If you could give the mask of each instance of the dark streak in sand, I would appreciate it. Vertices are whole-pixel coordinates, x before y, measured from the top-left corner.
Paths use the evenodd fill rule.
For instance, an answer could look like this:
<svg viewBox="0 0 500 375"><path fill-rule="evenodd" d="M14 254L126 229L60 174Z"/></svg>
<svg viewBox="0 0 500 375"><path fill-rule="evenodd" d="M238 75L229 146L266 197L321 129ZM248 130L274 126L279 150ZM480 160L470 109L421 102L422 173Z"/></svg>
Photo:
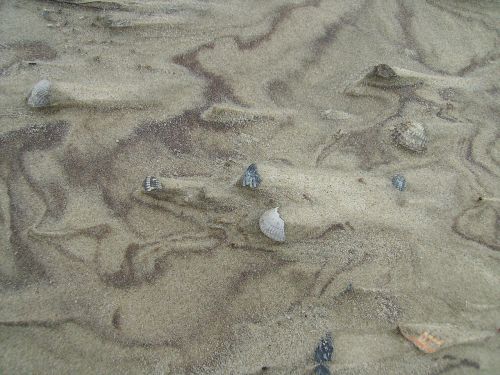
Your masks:
<svg viewBox="0 0 500 375"><path fill-rule="evenodd" d="M235 41L237 46L240 50L247 50L254 49L261 45L264 42L269 41L278 28L280 24L284 21L289 18L292 12L297 9L308 7L319 7L321 0L308 0L301 4L293 4L285 5L279 8L275 13L276 13L271 22L269 30L265 33L261 35L254 39L247 41L242 41L239 37L235 37Z"/></svg>
<svg viewBox="0 0 500 375"><path fill-rule="evenodd" d="M53 215L57 217L58 210L63 209L66 205L65 194L58 194L59 190L55 190L57 194L50 199L44 190L36 185L23 166L23 154L30 151L50 149L60 144L69 131L69 124L65 122L55 122L38 125L33 125L5 133L0 136L0 147L2 151L3 162L7 164L9 172L6 179L7 185L7 192L10 202L11 224L10 229L11 233L10 242L16 255L16 264L26 275L28 279L36 279L45 277L45 271L29 250L29 245L23 238L25 232L33 223L26 222L24 207L26 203L23 198L18 196L18 189L16 185L23 181L28 182L38 198L44 202L46 209L44 215Z"/></svg>
<svg viewBox="0 0 500 375"><path fill-rule="evenodd" d="M241 101L235 96L231 87L224 81L223 77L210 72L206 71L198 60L199 53L205 50L214 49L215 43L211 43L203 44L194 50L186 53L178 55L173 58L173 62L178 65L185 67L195 75L204 78L208 83L207 87L205 91L205 96L209 105L215 103L230 101L237 104L243 105Z"/></svg>

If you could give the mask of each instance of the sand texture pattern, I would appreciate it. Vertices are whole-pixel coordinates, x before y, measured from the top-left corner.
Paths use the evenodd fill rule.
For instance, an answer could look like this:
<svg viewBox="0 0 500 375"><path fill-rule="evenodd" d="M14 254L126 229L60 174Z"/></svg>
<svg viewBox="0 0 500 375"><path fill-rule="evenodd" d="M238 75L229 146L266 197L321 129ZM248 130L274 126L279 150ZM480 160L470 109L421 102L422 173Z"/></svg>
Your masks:
<svg viewBox="0 0 500 375"><path fill-rule="evenodd" d="M322 365L333 374L500 374L500 4L496 1L424 0L293 0L53 1L3 0L0 9L0 374L313 374L316 348L322 337L331 337L332 359ZM270 239L259 230L261 214L277 207L285 229L278 223ZM248 184L243 187L242 176L252 163ZM146 192L142 181L150 177ZM397 187L390 181L399 174Z"/></svg>

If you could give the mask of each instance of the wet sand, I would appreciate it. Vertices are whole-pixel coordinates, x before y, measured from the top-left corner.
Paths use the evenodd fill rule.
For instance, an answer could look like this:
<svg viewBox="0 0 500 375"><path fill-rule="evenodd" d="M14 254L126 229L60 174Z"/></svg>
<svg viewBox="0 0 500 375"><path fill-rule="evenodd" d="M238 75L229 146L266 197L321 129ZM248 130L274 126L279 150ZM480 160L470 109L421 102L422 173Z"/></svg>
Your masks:
<svg viewBox="0 0 500 375"><path fill-rule="evenodd" d="M128 374L312 374L315 366L314 349L328 331L334 339L334 359L326 364L332 374L493 374L500 371L499 351L500 303L500 118L499 4L494 1L140 1L2 1L0 5L0 373ZM259 215L277 206L285 224L286 241L277 244L259 231ZM408 122L424 125L426 148L412 151L394 140L394 129ZM27 99L33 86L43 78L52 82L50 103L42 108L29 107ZM256 190L242 187L240 177L255 162L263 181ZM164 195L143 192L144 177L157 176L168 189ZM406 190L398 191L390 182L396 173L406 177Z"/></svg>

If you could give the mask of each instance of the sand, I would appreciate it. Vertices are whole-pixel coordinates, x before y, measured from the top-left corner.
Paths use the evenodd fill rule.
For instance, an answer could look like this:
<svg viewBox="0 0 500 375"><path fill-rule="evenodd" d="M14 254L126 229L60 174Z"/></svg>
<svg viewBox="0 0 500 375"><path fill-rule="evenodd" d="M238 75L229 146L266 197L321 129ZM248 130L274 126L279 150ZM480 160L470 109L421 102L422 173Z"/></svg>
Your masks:
<svg viewBox="0 0 500 375"><path fill-rule="evenodd" d="M323 0L239 1L5 1L0 3L0 372L7 374L311 374L315 365L313 353L321 338L330 332L334 343L334 360L325 364L332 374L499 374L500 280L500 82L499 43L500 5L495 1L327 1ZM394 141L393 130L406 121L423 124L427 145L417 153ZM285 222L286 241L276 243L259 232L259 216L276 206ZM51 82L50 105L34 109L26 101L33 86L43 78ZM242 187L240 177L253 162L263 180L257 190ZM161 194L145 194L142 186L145 176L156 176L166 188ZM395 173L406 177L406 189L401 192L390 184Z"/></svg>

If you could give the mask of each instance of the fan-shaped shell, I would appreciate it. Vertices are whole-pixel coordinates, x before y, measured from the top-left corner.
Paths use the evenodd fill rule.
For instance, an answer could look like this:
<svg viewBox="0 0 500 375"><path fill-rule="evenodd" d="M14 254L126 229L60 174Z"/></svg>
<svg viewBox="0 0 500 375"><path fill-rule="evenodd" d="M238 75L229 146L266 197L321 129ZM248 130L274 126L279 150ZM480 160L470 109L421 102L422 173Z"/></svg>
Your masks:
<svg viewBox="0 0 500 375"><path fill-rule="evenodd" d="M251 164L246 170L242 178L242 185L245 187L249 187L253 189L257 188L260 184L262 180L257 170L257 168L256 164Z"/></svg>
<svg viewBox="0 0 500 375"><path fill-rule="evenodd" d="M395 127L392 135L395 142L400 146L408 150L415 152L424 152L427 148L428 138L427 133L425 128L422 124L415 122L404 122Z"/></svg>
<svg viewBox="0 0 500 375"><path fill-rule="evenodd" d="M51 85L50 81L44 79L40 81L33 87L27 102L32 107L39 108L48 106L50 103Z"/></svg>
<svg viewBox="0 0 500 375"><path fill-rule="evenodd" d="M144 181L143 183L143 187L145 192L150 192L160 190L162 189L162 185L161 183L156 177L152 176L147 176Z"/></svg>
<svg viewBox="0 0 500 375"><path fill-rule="evenodd" d="M278 208L273 208L263 213L259 220L259 226L263 234L274 241L283 242L285 241L285 233L284 222L281 218L278 212Z"/></svg>

